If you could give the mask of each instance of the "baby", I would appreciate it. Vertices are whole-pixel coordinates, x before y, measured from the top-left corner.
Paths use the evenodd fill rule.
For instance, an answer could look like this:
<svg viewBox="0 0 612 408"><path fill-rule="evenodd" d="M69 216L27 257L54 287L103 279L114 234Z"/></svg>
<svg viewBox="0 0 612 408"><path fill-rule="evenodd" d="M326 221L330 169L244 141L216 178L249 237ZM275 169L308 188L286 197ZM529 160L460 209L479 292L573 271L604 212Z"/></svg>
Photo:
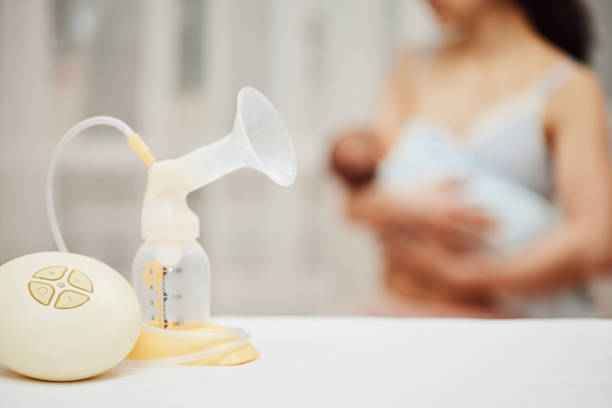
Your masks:
<svg viewBox="0 0 612 408"><path fill-rule="evenodd" d="M492 168L481 161L460 144L429 134L424 130L420 132L413 132L410 138L400 138L386 155L381 142L370 132L351 132L337 141L332 150L331 159L332 168L349 186L356 187L375 181L384 189L397 192L412 186L442 183L454 180L462 180L460 199L464 205L477 207L495 221L497 227L488 240L488 246L494 250L504 253L517 252L549 229L559 218L559 212L549 200Z"/></svg>

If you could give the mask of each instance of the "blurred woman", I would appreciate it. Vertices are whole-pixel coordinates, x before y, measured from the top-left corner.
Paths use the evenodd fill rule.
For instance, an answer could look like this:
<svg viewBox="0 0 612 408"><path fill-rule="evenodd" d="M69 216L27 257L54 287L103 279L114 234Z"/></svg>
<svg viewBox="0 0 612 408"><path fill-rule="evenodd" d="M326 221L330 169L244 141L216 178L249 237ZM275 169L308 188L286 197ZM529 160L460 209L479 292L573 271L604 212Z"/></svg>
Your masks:
<svg viewBox="0 0 612 408"><path fill-rule="evenodd" d="M612 259L612 177L605 104L599 83L587 65L591 46L591 30L586 8L580 0L429 0L448 40L434 51L407 51L398 61L376 122L370 131L347 135L338 140L331 155L334 167L351 186L348 209L350 216L376 230L385 256L384 293L368 306L371 313L389 315L466 316L470 317L585 315L592 313L592 304L585 286L592 276L609 267ZM563 216L519 251L492 251L487 246L487 238L499 228L499 222L480 207L461 198L467 184L463 173L445 180L429 177L433 167L417 163L434 163L443 152L450 162L478 164L477 174L504 179L526 193L559 209ZM422 175L422 183L384 185L388 174ZM523 193L492 198L509 205L507 214L513 213L512 205ZM540 216L531 217L531 222L517 214L513 224L539 222ZM413 156L415 140L426 147ZM444 169L447 175L462 164Z"/></svg>

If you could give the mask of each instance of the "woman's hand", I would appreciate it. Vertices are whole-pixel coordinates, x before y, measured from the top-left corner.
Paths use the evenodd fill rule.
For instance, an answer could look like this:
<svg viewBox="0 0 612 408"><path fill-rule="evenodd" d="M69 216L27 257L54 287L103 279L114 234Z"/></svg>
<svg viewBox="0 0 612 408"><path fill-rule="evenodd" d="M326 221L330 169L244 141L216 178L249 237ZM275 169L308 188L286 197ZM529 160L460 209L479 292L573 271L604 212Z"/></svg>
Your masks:
<svg viewBox="0 0 612 408"><path fill-rule="evenodd" d="M452 293L455 297L472 300L484 300L494 296L491 277L498 272L501 264L484 251L474 251L469 253L453 251L431 236L415 234L397 229L393 230L388 229L379 232L379 237L387 262L402 271L412 279L438 288L443 292Z"/></svg>
<svg viewBox="0 0 612 408"><path fill-rule="evenodd" d="M464 182L454 181L421 187L416 187L398 194L389 194L373 186L354 190L350 195L347 209L349 214L352 218L367 224L375 230L396 229L409 230L416 234L431 236L453 251L468 251L486 246L486 235L495 228L495 223L478 208L461 204L460 199L460 193Z"/></svg>
<svg viewBox="0 0 612 408"><path fill-rule="evenodd" d="M486 235L496 228L494 221L490 218L479 208L472 206L461 204L460 192L465 182L460 180L443 183L421 188L410 192L406 199L411 201L411 206L415 215L413 223L414 227L451 250L462 252L486 247Z"/></svg>
<svg viewBox="0 0 612 408"><path fill-rule="evenodd" d="M463 184L460 180L433 185L413 188L398 194L389 194L373 186L369 186L353 190L350 194L347 209L350 217L354 219L365 223L377 230L400 228L431 236L449 248L455 251L467 251L486 246L486 235L496 227L494 221L478 208L460 203L460 192Z"/></svg>

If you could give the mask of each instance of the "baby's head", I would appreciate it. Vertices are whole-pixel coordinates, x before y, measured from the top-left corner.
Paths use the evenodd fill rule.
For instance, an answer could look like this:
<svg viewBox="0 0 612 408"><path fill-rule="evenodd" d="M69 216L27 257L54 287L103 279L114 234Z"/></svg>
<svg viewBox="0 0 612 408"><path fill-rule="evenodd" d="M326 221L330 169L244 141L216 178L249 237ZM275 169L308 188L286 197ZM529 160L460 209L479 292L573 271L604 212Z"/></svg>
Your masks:
<svg viewBox="0 0 612 408"><path fill-rule="evenodd" d="M380 150L379 141L370 131L353 131L344 134L333 144L331 155L331 165L333 170L337 174L350 186L358 186L369 182L374 179Z"/></svg>

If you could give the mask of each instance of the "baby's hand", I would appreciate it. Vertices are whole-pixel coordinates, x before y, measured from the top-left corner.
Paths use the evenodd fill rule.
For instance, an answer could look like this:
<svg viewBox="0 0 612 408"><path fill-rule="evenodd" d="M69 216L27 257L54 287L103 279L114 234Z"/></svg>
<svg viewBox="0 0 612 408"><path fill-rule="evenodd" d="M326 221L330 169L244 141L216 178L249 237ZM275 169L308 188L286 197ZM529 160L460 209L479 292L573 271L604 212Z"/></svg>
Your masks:
<svg viewBox="0 0 612 408"><path fill-rule="evenodd" d="M359 131L357 132L350 132L343 135L333 144L331 155L331 166L335 173L339 175L349 186L354 187L368 183L374 179L379 155L379 143L375 136L370 132L366 131Z"/></svg>

